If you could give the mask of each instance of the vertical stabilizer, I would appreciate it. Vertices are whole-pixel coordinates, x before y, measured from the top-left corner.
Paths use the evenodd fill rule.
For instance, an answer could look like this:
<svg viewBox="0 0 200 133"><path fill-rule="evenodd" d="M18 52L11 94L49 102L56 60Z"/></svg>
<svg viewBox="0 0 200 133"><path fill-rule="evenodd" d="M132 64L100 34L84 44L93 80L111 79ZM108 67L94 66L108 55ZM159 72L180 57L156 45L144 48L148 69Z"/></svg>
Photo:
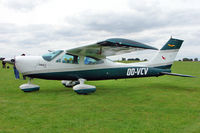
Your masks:
<svg viewBox="0 0 200 133"><path fill-rule="evenodd" d="M183 42L183 40L176 39L172 38L169 39L169 40L159 51L147 64L147 66L152 67L154 67L164 69L170 69L173 63L180 48Z"/></svg>

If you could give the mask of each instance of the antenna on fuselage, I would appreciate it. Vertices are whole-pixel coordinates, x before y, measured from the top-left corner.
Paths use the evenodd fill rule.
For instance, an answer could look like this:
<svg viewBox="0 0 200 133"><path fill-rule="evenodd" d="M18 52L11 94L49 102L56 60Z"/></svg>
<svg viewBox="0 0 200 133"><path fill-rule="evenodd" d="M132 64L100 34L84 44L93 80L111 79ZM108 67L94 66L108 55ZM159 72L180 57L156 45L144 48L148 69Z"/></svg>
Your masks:
<svg viewBox="0 0 200 133"><path fill-rule="evenodd" d="M56 50L48 50L48 52L54 52Z"/></svg>

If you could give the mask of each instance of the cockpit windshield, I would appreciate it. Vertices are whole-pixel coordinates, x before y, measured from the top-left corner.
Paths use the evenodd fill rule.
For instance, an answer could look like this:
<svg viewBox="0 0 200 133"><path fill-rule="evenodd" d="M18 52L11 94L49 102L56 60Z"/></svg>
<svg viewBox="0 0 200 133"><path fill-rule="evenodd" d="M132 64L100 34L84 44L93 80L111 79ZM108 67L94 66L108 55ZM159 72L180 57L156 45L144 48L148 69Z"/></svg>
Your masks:
<svg viewBox="0 0 200 133"><path fill-rule="evenodd" d="M50 52L46 54L45 54L42 56L44 60L49 61L50 61L63 52L63 50L59 50L51 52Z"/></svg>

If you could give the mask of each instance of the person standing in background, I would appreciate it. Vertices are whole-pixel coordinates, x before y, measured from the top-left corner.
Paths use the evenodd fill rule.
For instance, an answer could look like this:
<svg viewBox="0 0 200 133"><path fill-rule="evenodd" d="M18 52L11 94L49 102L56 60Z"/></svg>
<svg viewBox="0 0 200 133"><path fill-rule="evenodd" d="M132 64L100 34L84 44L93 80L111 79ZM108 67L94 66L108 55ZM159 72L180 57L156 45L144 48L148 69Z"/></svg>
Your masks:
<svg viewBox="0 0 200 133"><path fill-rule="evenodd" d="M3 60L2 62L2 67L5 68L6 68L6 64Z"/></svg>
<svg viewBox="0 0 200 133"><path fill-rule="evenodd" d="M16 79L20 79L19 73L15 65L15 63L13 67L15 76Z"/></svg>

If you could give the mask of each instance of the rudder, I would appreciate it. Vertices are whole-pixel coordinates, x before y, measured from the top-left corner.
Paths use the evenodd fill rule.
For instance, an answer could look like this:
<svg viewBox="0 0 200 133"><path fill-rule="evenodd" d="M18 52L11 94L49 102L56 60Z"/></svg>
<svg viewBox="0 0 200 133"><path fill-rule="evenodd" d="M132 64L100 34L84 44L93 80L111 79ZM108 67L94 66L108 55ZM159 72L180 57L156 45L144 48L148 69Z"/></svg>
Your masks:
<svg viewBox="0 0 200 133"><path fill-rule="evenodd" d="M180 49L181 46L183 42L183 40L175 39L173 38L169 38L171 39L159 50L169 50L176 49Z"/></svg>
<svg viewBox="0 0 200 133"><path fill-rule="evenodd" d="M180 48L183 42L183 40L181 40L177 39L171 38L169 40L160 50L148 63L147 61L147 66L152 67L164 69L170 69L173 63Z"/></svg>

